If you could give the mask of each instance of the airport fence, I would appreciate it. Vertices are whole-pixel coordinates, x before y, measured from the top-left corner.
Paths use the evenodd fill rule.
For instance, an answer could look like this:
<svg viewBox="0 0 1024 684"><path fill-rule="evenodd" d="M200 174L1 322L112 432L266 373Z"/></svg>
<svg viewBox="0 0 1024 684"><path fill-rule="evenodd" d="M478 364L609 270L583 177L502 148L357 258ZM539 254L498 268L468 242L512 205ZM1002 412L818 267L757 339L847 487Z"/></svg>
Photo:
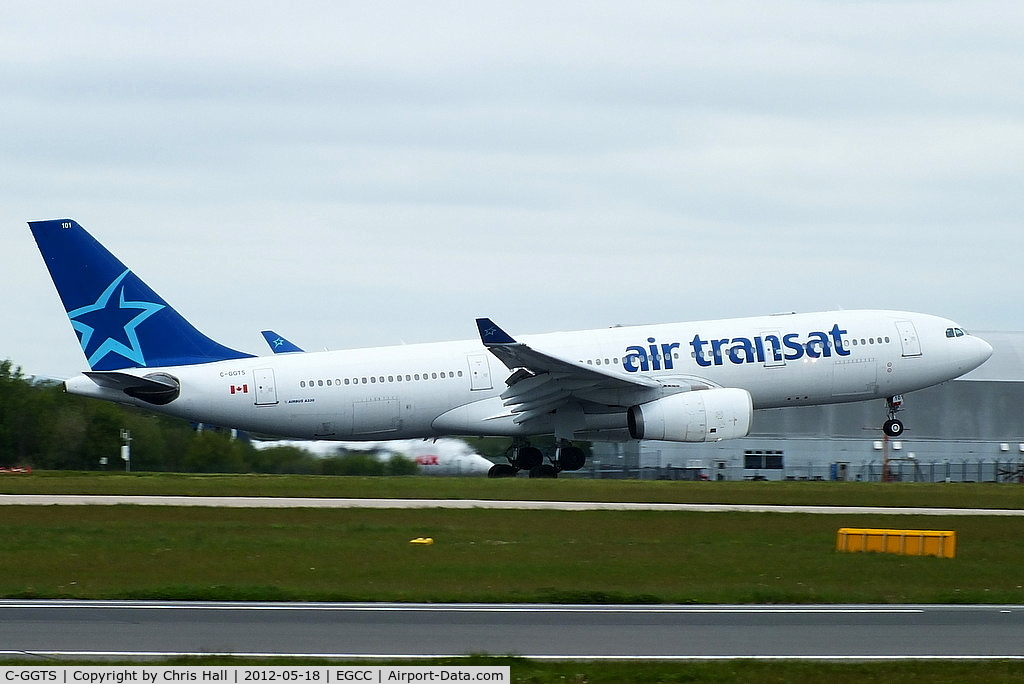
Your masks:
<svg viewBox="0 0 1024 684"><path fill-rule="evenodd" d="M885 479L886 464L881 460L858 463L808 464L771 470L754 470L733 466L714 469L686 467L602 467L586 469L575 475L597 479L627 479L687 481L714 480L862 481L879 482ZM1024 484L1024 461L963 459L937 461L924 463L910 460L890 460L888 467L888 481L901 482L991 482Z"/></svg>

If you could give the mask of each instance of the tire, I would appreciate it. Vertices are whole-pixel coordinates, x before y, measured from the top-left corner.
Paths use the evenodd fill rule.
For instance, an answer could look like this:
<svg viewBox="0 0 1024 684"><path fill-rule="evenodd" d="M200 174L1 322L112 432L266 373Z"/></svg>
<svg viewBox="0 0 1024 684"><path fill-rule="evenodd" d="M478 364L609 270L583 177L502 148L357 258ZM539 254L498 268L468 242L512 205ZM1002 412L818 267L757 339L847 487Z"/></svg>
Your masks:
<svg viewBox="0 0 1024 684"><path fill-rule="evenodd" d="M580 469L585 465L586 457L583 451L579 448L572 446L561 447L558 456L558 462L561 469L567 471L575 471Z"/></svg>
<svg viewBox="0 0 1024 684"><path fill-rule="evenodd" d="M557 478L557 472L553 465L547 464L542 464L531 469L529 475L530 478Z"/></svg>
<svg viewBox="0 0 1024 684"><path fill-rule="evenodd" d="M884 434L890 437L898 437L903 433L904 429L903 423L901 421L894 419L889 419L883 425L883 430Z"/></svg>
<svg viewBox="0 0 1024 684"><path fill-rule="evenodd" d="M488 470L488 478L502 478L515 477L517 470L510 465L506 464L495 464Z"/></svg>
<svg viewBox="0 0 1024 684"><path fill-rule="evenodd" d="M543 463L543 455L539 448L526 446L519 448L516 457L516 464L519 469L530 471Z"/></svg>

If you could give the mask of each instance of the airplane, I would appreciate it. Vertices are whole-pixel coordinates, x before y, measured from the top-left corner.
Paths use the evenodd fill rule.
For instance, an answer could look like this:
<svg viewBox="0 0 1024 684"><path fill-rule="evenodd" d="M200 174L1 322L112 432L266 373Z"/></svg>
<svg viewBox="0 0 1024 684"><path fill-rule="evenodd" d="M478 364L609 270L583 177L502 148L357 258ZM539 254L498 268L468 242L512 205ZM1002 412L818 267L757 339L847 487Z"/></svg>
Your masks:
<svg viewBox="0 0 1024 684"><path fill-rule="evenodd" d="M491 477L508 477L527 470L532 477L550 477L585 466L585 456L574 440L611 441L635 439L706 442L747 436L756 409L886 399L887 417L881 428L888 437L902 434L902 395L959 377L986 362L993 348L948 319L928 314L882 310L848 310L622 327L513 337L488 318L477 318L478 338L459 341L332 351L256 356L229 348L203 335L73 219L28 222L91 369L64 382L66 392L137 406L192 421L299 439L370 441L464 435L512 437L508 460L491 468ZM547 457L529 441L539 435L554 435L557 448Z"/></svg>

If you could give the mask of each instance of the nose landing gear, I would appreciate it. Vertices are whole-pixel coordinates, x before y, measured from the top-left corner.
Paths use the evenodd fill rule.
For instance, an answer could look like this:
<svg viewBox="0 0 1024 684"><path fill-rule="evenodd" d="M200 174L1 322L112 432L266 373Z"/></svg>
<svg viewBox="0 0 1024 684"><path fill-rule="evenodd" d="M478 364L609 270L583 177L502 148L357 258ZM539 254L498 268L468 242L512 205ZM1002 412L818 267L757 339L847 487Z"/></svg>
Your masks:
<svg viewBox="0 0 1024 684"><path fill-rule="evenodd" d="M902 409L903 400L902 395L895 395L886 399L888 419L884 422L882 428L885 435L889 437L899 437L904 432L904 426L902 422L896 418L896 414Z"/></svg>

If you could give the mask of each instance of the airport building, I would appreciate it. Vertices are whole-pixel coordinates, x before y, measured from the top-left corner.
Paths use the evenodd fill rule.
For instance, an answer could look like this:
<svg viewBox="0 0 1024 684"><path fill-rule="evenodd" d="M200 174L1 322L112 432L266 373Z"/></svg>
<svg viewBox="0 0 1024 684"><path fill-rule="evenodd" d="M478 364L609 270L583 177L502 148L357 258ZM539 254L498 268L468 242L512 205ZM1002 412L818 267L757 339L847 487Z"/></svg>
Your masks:
<svg viewBox="0 0 1024 684"><path fill-rule="evenodd" d="M627 477L648 479L797 480L848 480L955 481L1024 482L1024 332L977 332L995 348L990 360L961 379L905 395L900 417L907 429L899 438L887 439L880 430L887 411L884 400L806 407L795 407L755 411L751 432L746 438L703 444L648 441L619 444L593 444L593 455L587 467L592 477Z"/></svg>

